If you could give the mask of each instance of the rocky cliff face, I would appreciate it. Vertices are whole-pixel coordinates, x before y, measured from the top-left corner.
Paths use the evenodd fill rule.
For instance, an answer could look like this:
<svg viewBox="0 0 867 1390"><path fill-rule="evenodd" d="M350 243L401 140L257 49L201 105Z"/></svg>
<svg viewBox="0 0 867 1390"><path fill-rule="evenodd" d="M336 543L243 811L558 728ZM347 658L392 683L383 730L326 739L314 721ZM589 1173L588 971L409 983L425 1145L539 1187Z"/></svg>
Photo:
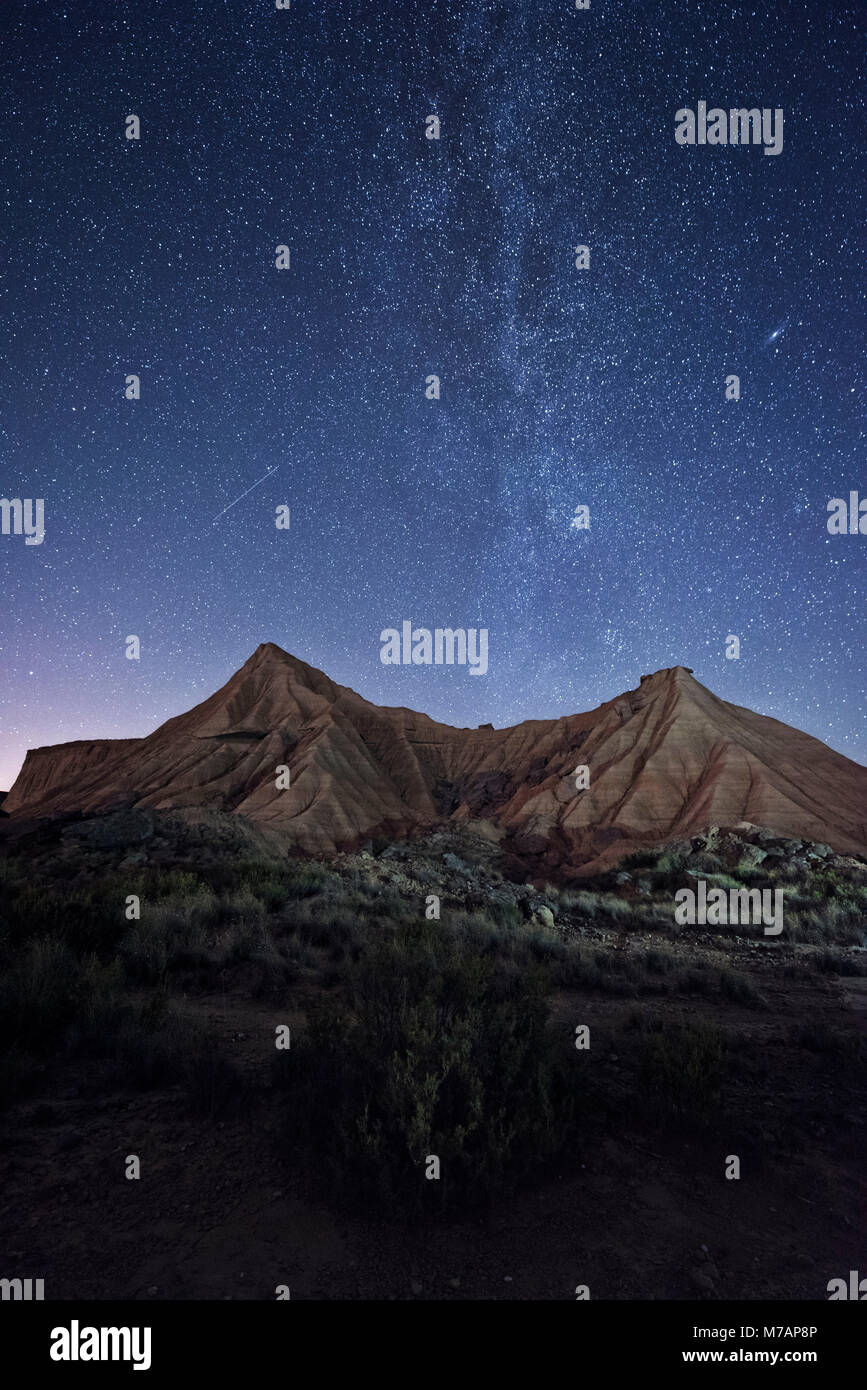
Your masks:
<svg viewBox="0 0 867 1390"><path fill-rule="evenodd" d="M439 823L487 821L515 857L538 871L599 866L643 845L687 838L712 824L734 827L745 821L792 837L825 842L842 853L867 850L867 771L809 736L715 697L681 665L642 677L639 686L592 711L551 721L528 721L508 729L453 729L407 709L378 707L272 644L263 644L217 694L141 739L75 742L31 751L2 808L13 817L37 818L134 806L159 809L198 806L234 811L279 833L287 845L312 855L353 848L372 835L400 840ZM278 791L275 774L281 764L291 768L291 786ZM589 787L577 791L574 771L580 764L589 767Z"/></svg>

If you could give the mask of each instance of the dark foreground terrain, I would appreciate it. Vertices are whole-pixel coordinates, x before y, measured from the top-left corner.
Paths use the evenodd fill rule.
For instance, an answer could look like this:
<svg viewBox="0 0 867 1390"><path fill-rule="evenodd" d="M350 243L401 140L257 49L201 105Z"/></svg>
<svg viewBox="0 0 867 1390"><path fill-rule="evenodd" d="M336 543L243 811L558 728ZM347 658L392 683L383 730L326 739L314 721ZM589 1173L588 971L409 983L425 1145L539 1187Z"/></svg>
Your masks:
<svg viewBox="0 0 867 1390"><path fill-rule="evenodd" d="M239 817L128 812L5 832L0 863L0 1123L0 1276L44 1278L46 1298L273 1299L284 1285L295 1299L574 1299L579 1285L594 1299L827 1299L827 1281L864 1267L867 1226L867 952L867 865L748 827L637 855L579 889L515 884L501 875L496 836L484 825L315 863L288 859ZM700 877L715 885L783 888L786 927L773 939L760 928L676 926L673 893ZM132 1154L141 1162L139 1179L127 1178Z"/></svg>

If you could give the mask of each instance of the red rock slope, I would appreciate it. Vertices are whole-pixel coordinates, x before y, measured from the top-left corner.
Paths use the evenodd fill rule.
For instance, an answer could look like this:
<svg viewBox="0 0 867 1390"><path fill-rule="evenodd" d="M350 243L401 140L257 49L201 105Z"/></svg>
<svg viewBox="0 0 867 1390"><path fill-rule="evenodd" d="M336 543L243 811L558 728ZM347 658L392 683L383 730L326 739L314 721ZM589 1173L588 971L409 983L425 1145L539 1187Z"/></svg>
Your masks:
<svg viewBox="0 0 867 1390"><path fill-rule="evenodd" d="M217 694L141 739L81 741L31 751L3 806L8 815L31 818L132 806L163 808L203 806L238 812L283 834L287 844L312 855L353 847L371 835L404 838L441 821L487 820L500 829L507 850L531 867L570 870L608 861L642 845L686 838L713 824L732 828L744 820L791 837L825 842L840 853L867 851L867 771L806 734L717 698L680 665L642 678L640 686L588 712L550 721L529 721L508 729L453 729L407 709L377 707L274 645L264 643ZM590 766L590 788L577 793L573 772L578 763ZM291 768L291 787L276 790L276 768L285 764Z"/></svg>

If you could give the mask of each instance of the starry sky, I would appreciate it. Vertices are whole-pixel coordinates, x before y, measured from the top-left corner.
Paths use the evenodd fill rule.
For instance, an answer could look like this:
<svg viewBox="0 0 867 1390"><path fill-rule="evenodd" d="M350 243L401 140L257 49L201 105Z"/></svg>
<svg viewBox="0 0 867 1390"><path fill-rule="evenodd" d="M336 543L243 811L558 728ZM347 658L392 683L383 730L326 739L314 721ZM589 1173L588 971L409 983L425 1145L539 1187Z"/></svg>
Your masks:
<svg viewBox="0 0 867 1390"><path fill-rule="evenodd" d="M0 787L10 786L27 747L79 738L141 735L214 692L262 641L273 641L377 703L410 706L462 727L592 709L661 667L684 664L721 697L787 721L865 763L865 537L827 534L827 500L867 486L863 462L863 111L856 3L594 0L585 12L565 0L295 0L287 13L262 0L39 3L5 0L1 53L0 482L2 496L45 498L45 542L0 535ZM675 111L698 104L784 108L784 152L676 145ZM417 626L487 627L490 669L382 666L379 633L407 619ZM724 400L727 374L740 375L742 399ZM129 373L141 375L141 400L123 397ZM141 661L124 658L126 635L140 636ZM741 637L741 660L725 660L727 635ZM425 399L425 378L440 375L441 400ZM590 530L571 526L578 505L590 507ZM140 116L141 140L124 138L128 114ZM278 504L292 508L288 532L273 525ZM440 141L424 138L429 114L441 118ZM590 247L590 269L575 269L575 246ZM276 246L290 247L290 269L275 269Z"/></svg>

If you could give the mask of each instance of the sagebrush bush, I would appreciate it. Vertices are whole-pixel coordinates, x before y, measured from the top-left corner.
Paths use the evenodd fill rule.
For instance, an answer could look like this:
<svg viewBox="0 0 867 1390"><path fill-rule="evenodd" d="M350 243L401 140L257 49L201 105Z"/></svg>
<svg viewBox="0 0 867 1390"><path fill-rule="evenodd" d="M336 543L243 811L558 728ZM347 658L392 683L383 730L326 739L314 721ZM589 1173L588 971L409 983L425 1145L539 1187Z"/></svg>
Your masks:
<svg viewBox="0 0 867 1390"><path fill-rule="evenodd" d="M860 1030L845 1023L836 1026L824 1020L800 1022L791 1025L788 1031L788 1041L813 1053L827 1054L853 1065L861 1066L867 1059L867 1046Z"/></svg>
<svg viewBox="0 0 867 1390"><path fill-rule="evenodd" d="M656 867L660 856L657 851L650 849L632 852L621 859L618 866L619 870L628 871Z"/></svg>
<svg viewBox="0 0 867 1390"><path fill-rule="evenodd" d="M130 995L121 961L101 962L93 953L78 957L62 942L38 938L28 942L4 971L0 971L0 1072L9 1070L8 1084L0 1083L0 1102L5 1103L26 1092L39 1076L38 1060L44 1059L94 1058L112 1064L123 1081L141 1088L186 1078L192 1062L202 1048L200 1029L172 1013L166 991L157 990L143 996ZM222 1064L217 1061L209 1065L218 1071Z"/></svg>
<svg viewBox="0 0 867 1390"><path fill-rule="evenodd" d="M700 1126L708 1125L719 1106L726 1063L725 1035L715 1025L700 1022L666 1023L643 1034L638 1045L640 1095L648 1113Z"/></svg>
<svg viewBox="0 0 867 1390"><path fill-rule="evenodd" d="M518 905L512 901L494 900L488 908L488 915L497 926L507 928L516 928L523 922L523 915Z"/></svg>
<svg viewBox="0 0 867 1390"><path fill-rule="evenodd" d="M23 1050L34 1056L47 1055L73 1019L80 1004L82 968L78 960L63 941L46 937L28 940L0 972L0 1046Z"/></svg>
<svg viewBox="0 0 867 1390"><path fill-rule="evenodd" d="M867 959L862 955L855 955L847 954L839 950L826 949L811 954L810 963L814 969L822 972L850 976L862 976L867 974Z"/></svg>
<svg viewBox="0 0 867 1390"><path fill-rule="evenodd" d="M648 971L654 974L661 975L668 974L677 967L677 956L670 950L658 948L651 948L644 952L644 962Z"/></svg>
<svg viewBox="0 0 867 1390"><path fill-rule="evenodd" d="M423 923L366 946L359 959L345 970L340 998L313 1007L306 1036L291 1054L277 1054L274 1067L293 1098L291 1126L308 1137L312 1161L334 1196L361 1194L368 1200L443 1210L486 1201L518 1182L533 1167L558 1152L571 1132L573 1110L566 1058L558 1058L546 1033L550 974L537 963L520 970L504 968L437 929L436 923ZM432 1154L440 1160L440 1180L425 1179L425 1163Z"/></svg>

